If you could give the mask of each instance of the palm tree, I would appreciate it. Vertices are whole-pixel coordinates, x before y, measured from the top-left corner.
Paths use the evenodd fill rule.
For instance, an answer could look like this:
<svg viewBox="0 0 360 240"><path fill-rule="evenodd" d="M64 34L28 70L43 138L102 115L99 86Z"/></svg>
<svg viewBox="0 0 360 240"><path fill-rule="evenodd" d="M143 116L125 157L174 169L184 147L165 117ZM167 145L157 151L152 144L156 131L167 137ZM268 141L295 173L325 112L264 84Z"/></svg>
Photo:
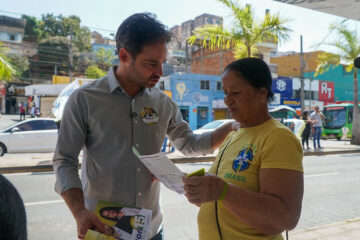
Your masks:
<svg viewBox="0 0 360 240"><path fill-rule="evenodd" d="M5 53L7 49L4 47L3 46L1 42L0 43L0 81L10 81L12 77L15 73L15 70L13 69L6 56Z"/></svg>
<svg viewBox="0 0 360 240"><path fill-rule="evenodd" d="M329 28L329 32L328 36L334 35L333 33L337 34L337 39L329 42L323 42L319 44L333 47L338 50L336 54L332 53L328 53L324 52L318 56L318 63L316 71L315 76L329 70L331 66L333 67L338 66L340 62L346 65L346 71L349 72L353 71L353 78L354 82L353 91L354 100L353 113L353 119L352 136L351 143L354 144L360 145L360 124L359 105L359 101L357 71L354 65L354 61L360 54L360 36L358 36L356 31L350 30L344 20L343 22L331 24Z"/></svg>
<svg viewBox="0 0 360 240"><path fill-rule="evenodd" d="M232 48L234 49L234 53L235 59L254 56L258 53L257 44L263 42L272 42L276 43L289 39L289 33L292 31L284 25L288 22L288 20L279 18L279 14L273 15L267 13L262 21L259 22L255 21L253 9L250 4L243 7L236 1L228 0L218 0L231 9L233 17L233 27L229 30L224 29L220 26L208 25L204 27L198 28L193 31L194 35L188 38L188 43L193 44L199 40L203 42L203 47L213 50L217 48L227 49Z"/></svg>

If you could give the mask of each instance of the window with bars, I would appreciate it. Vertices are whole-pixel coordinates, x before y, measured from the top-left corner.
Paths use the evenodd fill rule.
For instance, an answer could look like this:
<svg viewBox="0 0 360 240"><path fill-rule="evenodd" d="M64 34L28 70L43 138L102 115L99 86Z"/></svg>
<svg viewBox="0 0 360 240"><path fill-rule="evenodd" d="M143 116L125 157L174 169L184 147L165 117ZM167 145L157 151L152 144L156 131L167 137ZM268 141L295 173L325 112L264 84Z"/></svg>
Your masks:
<svg viewBox="0 0 360 240"><path fill-rule="evenodd" d="M207 80L201 80L200 85L200 89L205 90L209 90L210 88L210 82Z"/></svg>
<svg viewBox="0 0 360 240"><path fill-rule="evenodd" d="M218 91L222 91L223 90L222 83L223 82L217 82L216 88Z"/></svg>

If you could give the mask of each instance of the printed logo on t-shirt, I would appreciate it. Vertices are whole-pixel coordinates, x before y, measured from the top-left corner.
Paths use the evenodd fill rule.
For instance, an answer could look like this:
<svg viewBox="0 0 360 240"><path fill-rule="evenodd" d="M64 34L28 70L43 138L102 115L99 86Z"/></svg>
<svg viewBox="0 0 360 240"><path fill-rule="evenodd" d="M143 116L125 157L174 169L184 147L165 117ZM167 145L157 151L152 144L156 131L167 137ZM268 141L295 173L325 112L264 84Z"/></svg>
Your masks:
<svg viewBox="0 0 360 240"><path fill-rule="evenodd" d="M158 121L158 115L154 109L150 107L146 106L148 107L144 107L144 108L140 113L140 115L144 123L145 122L147 124L152 125L156 124Z"/></svg>
<svg viewBox="0 0 360 240"><path fill-rule="evenodd" d="M233 160L232 169L236 172L244 171L248 169L250 165L250 162L253 160L254 156L254 151L252 147L247 147L245 148L239 152L238 156Z"/></svg>

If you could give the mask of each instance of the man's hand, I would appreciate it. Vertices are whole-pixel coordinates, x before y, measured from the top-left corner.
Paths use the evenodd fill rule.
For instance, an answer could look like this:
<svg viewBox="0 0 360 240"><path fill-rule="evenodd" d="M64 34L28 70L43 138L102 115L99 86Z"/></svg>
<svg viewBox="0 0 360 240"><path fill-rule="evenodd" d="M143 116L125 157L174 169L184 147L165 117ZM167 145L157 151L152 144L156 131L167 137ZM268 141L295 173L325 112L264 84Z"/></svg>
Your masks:
<svg viewBox="0 0 360 240"><path fill-rule="evenodd" d="M239 123L234 120L234 121L229 122L220 127L216 129L212 132L212 136L211 141L213 151L214 150L218 148L221 144L228 134L229 132L233 131L237 131L240 127L240 123Z"/></svg>
<svg viewBox="0 0 360 240"><path fill-rule="evenodd" d="M190 202L196 205L200 205L202 203L215 201L219 199L224 188L225 184L224 180L214 175L209 174L205 176L196 176L187 178L185 177L183 178L185 194L189 201Z"/></svg>
<svg viewBox="0 0 360 240"><path fill-rule="evenodd" d="M85 209L78 213L78 214L75 219L77 224L77 228L78 238L80 239L84 239L88 229L94 229L94 230L102 233L108 235L112 235L113 233L113 229L109 226L101 222L96 215L92 212L86 209Z"/></svg>

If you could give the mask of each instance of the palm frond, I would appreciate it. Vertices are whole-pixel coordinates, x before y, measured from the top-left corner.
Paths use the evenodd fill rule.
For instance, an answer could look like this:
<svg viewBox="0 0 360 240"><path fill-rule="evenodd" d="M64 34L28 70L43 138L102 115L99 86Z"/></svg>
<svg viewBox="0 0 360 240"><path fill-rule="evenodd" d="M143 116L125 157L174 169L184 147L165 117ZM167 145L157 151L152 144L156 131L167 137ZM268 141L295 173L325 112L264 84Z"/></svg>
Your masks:
<svg viewBox="0 0 360 240"><path fill-rule="evenodd" d="M329 70L331 66L333 69L334 67L339 65L340 63L340 56L335 54L324 52L320 54L319 54L316 61L317 63L317 65L315 75L316 76L325 72Z"/></svg>
<svg viewBox="0 0 360 240"><path fill-rule="evenodd" d="M202 42L203 47L208 48L212 50L217 49L221 47L223 49L228 49L232 46L234 41L233 37L231 33L225 30L220 26L212 25L208 25L203 27L195 29L193 32L194 35L189 37L188 39L188 43L192 45L196 43L198 41Z"/></svg>

